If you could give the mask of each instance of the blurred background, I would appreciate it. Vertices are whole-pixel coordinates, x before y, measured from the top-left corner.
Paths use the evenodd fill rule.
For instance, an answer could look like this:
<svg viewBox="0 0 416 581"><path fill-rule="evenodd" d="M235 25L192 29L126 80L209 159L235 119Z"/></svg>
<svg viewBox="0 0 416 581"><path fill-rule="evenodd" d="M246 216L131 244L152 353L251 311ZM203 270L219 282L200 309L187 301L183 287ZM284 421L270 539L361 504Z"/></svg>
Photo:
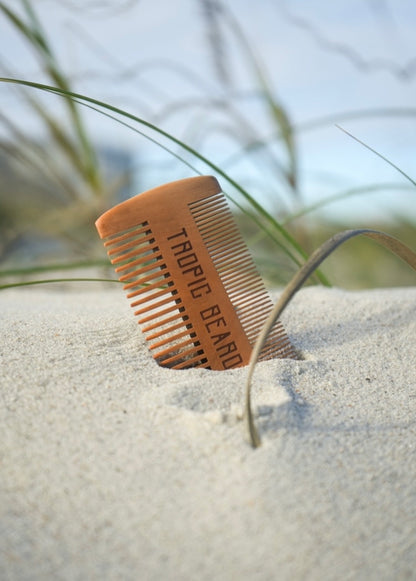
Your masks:
<svg viewBox="0 0 416 581"><path fill-rule="evenodd" d="M226 193L263 277L272 285L285 283L308 254L329 236L345 228L373 227L395 235L412 247L416 246L415 130L416 126L416 4L411 0L340 0L332 3L322 0L227 0L19 0L0 1L0 76L58 87L61 92L72 91L100 102L71 101L43 90L2 81L0 85L0 271L6 272L35 267L90 267L107 263L93 223L99 214L120 201L162 183L202 173L216 175ZM348 288L416 285L414 272L372 241L358 239L347 244L328 260L323 270L331 283ZM105 102L118 111L102 107Z"/></svg>

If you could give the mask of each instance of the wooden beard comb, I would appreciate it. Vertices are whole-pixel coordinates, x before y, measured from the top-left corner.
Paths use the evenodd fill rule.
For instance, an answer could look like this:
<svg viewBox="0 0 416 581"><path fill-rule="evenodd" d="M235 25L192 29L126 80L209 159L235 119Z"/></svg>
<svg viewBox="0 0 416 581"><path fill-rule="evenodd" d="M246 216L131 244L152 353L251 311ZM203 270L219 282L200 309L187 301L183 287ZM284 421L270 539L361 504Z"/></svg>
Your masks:
<svg viewBox="0 0 416 581"><path fill-rule="evenodd" d="M200 367L216 370L223 370L247 365L257 336L273 305L239 232L217 181L214 177L204 176L180 180L150 190L121 203L103 214L95 223L117 274L126 291L154 358L161 366L177 369ZM277 322L258 360L296 356L282 325Z"/></svg>

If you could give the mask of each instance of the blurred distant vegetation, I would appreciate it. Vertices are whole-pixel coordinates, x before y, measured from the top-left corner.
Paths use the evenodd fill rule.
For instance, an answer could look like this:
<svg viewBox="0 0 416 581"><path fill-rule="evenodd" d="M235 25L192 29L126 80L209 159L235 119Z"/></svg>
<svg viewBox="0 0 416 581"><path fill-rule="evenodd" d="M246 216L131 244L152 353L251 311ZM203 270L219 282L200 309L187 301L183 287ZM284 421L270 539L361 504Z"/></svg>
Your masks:
<svg viewBox="0 0 416 581"><path fill-rule="evenodd" d="M377 244L367 239L357 238L340 247L335 254L326 259L321 269L332 285L348 289L360 289L380 287L416 286L415 274L406 264ZM264 236L259 235L258 230L246 216L239 214L237 218L244 235L256 257L256 260L263 277L269 286L281 284L281 280L276 277L276 271L289 277L291 266L281 253L271 252L270 245ZM348 229L348 225L340 222L330 222L309 220L307 228L307 249L311 252L327 239L337 232ZM411 248L415 250L415 225L398 220L389 224L371 224L372 228L386 232L400 240ZM304 236L303 228L300 236ZM296 236L296 226L293 232Z"/></svg>
<svg viewBox="0 0 416 581"><path fill-rule="evenodd" d="M199 0L222 97L211 101L207 96L198 104L204 109L204 118L209 117L210 111L221 111L228 120L222 131L241 145L241 157L254 158L282 194L272 210L262 207L247 185L236 179L227 180L216 172L217 164L206 164L203 156L195 155L206 123L194 124L194 131L188 131L186 144L177 139L171 144L163 132L158 134L157 127L178 110L191 109L191 103L176 101L174 95L169 106L155 118L148 120L148 130L153 140L170 149L165 155L170 162L194 165L205 173L215 173L226 192L231 192L237 219L262 274L270 284L283 284L311 251L332 234L352 225L325 221L315 213L304 208L296 132L285 105L275 93L253 47L249 44L239 23L220 1ZM88 266L107 263L93 224L100 214L123 197L138 193L132 189L132 171L128 159L112 168L110 158L97 146L93 131L84 122L82 99L61 99L60 113L52 113L42 92L20 85L13 85L14 97L26 103L28 115L34 115L43 125L47 139L37 140L23 129L19 120L11 118L4 109L0 114L0 123L7 136L0 141L0 271L17 266L28 267L28 275L32 266L61 262L63 266L74 261ZM385 251L367 240L357 240L349 244L328 261L324 273L331 283L349 288L415 285L414 273ZM63 94L74 91L74 84L63 69L35 9L36 4L27 0L0 2L0 22L14 28L23 43L29 46L43 72L42 82L58 89ZM225 49L227 32L233 35L241 53L241 61L250 72L253 82L253 92L269 122L270 130L278 137L273 144L259 136L251 119L244 116L228 87L230 71ZM412 248L416 244L416 224L399 217L387 224L364 224L394 234ZM0 62L5 77L16 77L16 72ZM172 65L173 73L193 78L185 69L178 70ZM129 122L137 132L138 120L129 118ZM128 122L117 113L113 122ZM397 176L397 189L403 188L403 180ZM109 109L96 107L108 115Z"/></svg>

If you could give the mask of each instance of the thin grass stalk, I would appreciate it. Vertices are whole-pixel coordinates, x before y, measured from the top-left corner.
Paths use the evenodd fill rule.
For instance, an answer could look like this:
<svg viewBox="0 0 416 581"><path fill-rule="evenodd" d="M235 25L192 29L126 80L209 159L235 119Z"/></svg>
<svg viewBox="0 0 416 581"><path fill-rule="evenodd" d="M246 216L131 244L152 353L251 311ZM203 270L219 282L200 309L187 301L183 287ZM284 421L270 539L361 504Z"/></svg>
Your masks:
<svg viewBox="0 0 416 581"><path fill-rule="evenodd" d="M0 112L0 120L7 128L10 131L18 145L16 146L7 145L6 143L0 143L0 147L8 156L13 157L20 163L32 168L35 172L43 177L45 173L60 186L62 190L71 200L75 201L78 196L77 191L72 187L71 183L60 174L52 164L44 163L47 156L46 148L26 137L5 115Z"/></svg>
<svg viewBox="0 0 416 581"><path fill-rule="evenodd" d="M89 175L85 176L85 164L83 156L74 144L65 130L47 111L38 101L28 96L27 97L32 108L43 122L52 138L54 143L60 148L72 165L73 169L90 185Z"/></svg>
<svg viewBox="0 0 416 581"><path fill-rule="evenodd" d="M67 91L72 90L66 77L61 71L51 48L47 40L47 37L35 12L29 0L22 0L27 13L32 25L35 40L34 45L40 48L39 52L43 62L44 67L51 78L59 87ZM101 181L97 167L97 160L94 149L89 140L85 128L78 110L74 102L68 100L67 104L74 126L76 135L80 144L84 163L84 171L88 182L96 194L100 194L101 188Z"/></svg>
<svg viewBox="0 0 416 581"><path fill-rule="evenodd" d="M31 45L41 59L41 63L45 71L51 79L60 88L65 91L70 91L70 85L65 76L60 70L52 50L48 43L46 35L36 14L28 0L22 0L22 4L28 18L30 24L26 24L15 11L11 10L4 2L0 2L0 9L9 20ZM98 169L98 165L94 150L89 140L80 115L75 103L68 99L67 105L70 116L81 151L80 159L78 163L82 163L83 175L93 192L97 195L101 193L101 181ZM39 105L37 111L39 115ZM43 116L47 116L45 111ZM48 124L50 130L52 127Z"/></svg>
<svg viewBox="0 0 416 581"><path fill-rule="evenodd" d="M416 271L416 253L399 240L383 232L370 229L356 229L343 231L330 238L317 249L286 286L263 326L254 346L250 360L245 389L245 427L249 441L253 448L261 446L261 438L255 425L251 403L251 387L254 370L260 354L274 325L296 293L319 266L331 254L341 245L352 238L362 235L373 239L397 255Z"/></svg>
<svg viewBox="0 0 416 581"><path fill-rule="evenodd" d="M74 99L78 103L111 119L137 133L158 146L188 167L198 175L203 175L197 168L183 157L144 132L121 120L107 112L101 110L93 105ZM269 237L278 247L282 249L287 256L289 256L295 264L300 265L299 259L278 239L273 231L262 223L256 214L251 213L247 209L228 193L224 192L226 196L241 212L247 216L258 226L262 233ZM215 171L223 176L229 182L233 185L242 193L241 187L235 182L220 168L181 141L167 134L152 124L148 124L158 132L170 137L173 141L182 145L188 152L192 150L198 158L208 164ZM325 286L331 286L328 280L323 273L317 273L318 280ZM274 219L260 205L259 206L273 221ZM139 120L147 124L144 120ZM250 199L254 200L250 195ZM303 256L306 257L306 252Z"/></svg>
<svg viewBox="0 0 416 581"><path fill-rule="evenodd" d="M337 124L336 127L370 151L392 167L408 180L413 186L416 186L416 181L412 179L409 175L387 158L364 142L359 139L355 136Z"/></svg>
<svg viewBox="0 0 416 581"><path fill-rule="evenodd" d="M41 280L21 281L12 283L0 284L0 290L4 290L18 287L38 285L45 284L56 283L79 282L94 282L119 283L119 281L114 279L100 278L59 278L55 279L45 279Z"/></svg>
<svg viewBox="0 0 416 581"><path fill-rule="evenodd" d="M414 189L404 184L396 183L381 183L377 184L371 184L364 186L355 187L324 198L313 204L306 206L299 211L291 214L285 218L282 222L284 226L299 218L309 214L317 210L347 198L359 195L376 193L385 190L401 190L408 191L412 190L414 193Z"/></svg>
<svg viewBox="0 0 416 581"><path fill-rule="evenodd" d="M292 128L295 133L304 133L317 130L327 126L336 125L340 120L344 121L366 119L385 117L397 117L401 118L412 117L416 117L416 108L381 108L377 109L340 112L339 114L322 117L309 121L293 124ZM248 153L254 150L265 149L274 141L283 139L283 133L281 130L271 134L261 140L246 145L227 159L226 163L236 163Z"/></svg>
<svg viewBox="0 0 416 581"><path fill-rule="evenodd" d="M22 267L18 268L12 268L0 271L0 278L15 276L30 275L38 273L68 270L82 269L86 268L101 267L109 267L108 260L105 259L101 260L79 261L68 263L58 264L54 264L39 266Z"/></svg>
<svg viewBox="0 0 416 581"><path fill-rule="evenodd" d="M91 105L80 101L76 101L80 104L98 113L107 117L137 133L156 145L185 165L198 175L202 175L202 172L200 171L191 163L182 156L142 131L109 113ZM228 193L224 192L227 198L244 214L259 227L262 233L267 236L292 259L294 263L299 264L299 260L279 239L271 229L264 225L256 214L250 212L232 196ZM330 285L326 278L321 274L322 278L321 282L326 286L330 286Z"/></svg>
<svg viewBox="0 0 416 581"><path fill-rule="evenodd" d="M275 97L261 65L251 46L247 40L239 24L230 11L221 6L222 13L228 22L231 29L235 34L244 50L256 76L263 96L271 114L272 119L274 119L279 129L280 135L285 145L289 161L289 171L283 173L296 198L298 197L297 182L297 156L293 128L289 118L284 108L279 103Z"/></svg>

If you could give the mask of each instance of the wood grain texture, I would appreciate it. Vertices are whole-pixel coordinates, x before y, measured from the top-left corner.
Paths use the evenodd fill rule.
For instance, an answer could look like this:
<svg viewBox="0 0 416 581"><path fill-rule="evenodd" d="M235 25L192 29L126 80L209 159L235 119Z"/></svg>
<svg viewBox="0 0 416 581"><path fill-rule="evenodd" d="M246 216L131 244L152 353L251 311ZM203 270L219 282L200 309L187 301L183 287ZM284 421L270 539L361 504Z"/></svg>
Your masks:
<svg viewBox="0 0 416 581"><path fill-rule="evenodd" d="M96 222L97 231L104 242L109 257L127 293L153 356L160 365L176 369L199 367L221 370L247 365L258 333L272 308L272 303L237 227L216 179L210 175L176 181L142 193L105 212ZM259 359L275 357L296 357L280 321L275 325Z"/></svg>

